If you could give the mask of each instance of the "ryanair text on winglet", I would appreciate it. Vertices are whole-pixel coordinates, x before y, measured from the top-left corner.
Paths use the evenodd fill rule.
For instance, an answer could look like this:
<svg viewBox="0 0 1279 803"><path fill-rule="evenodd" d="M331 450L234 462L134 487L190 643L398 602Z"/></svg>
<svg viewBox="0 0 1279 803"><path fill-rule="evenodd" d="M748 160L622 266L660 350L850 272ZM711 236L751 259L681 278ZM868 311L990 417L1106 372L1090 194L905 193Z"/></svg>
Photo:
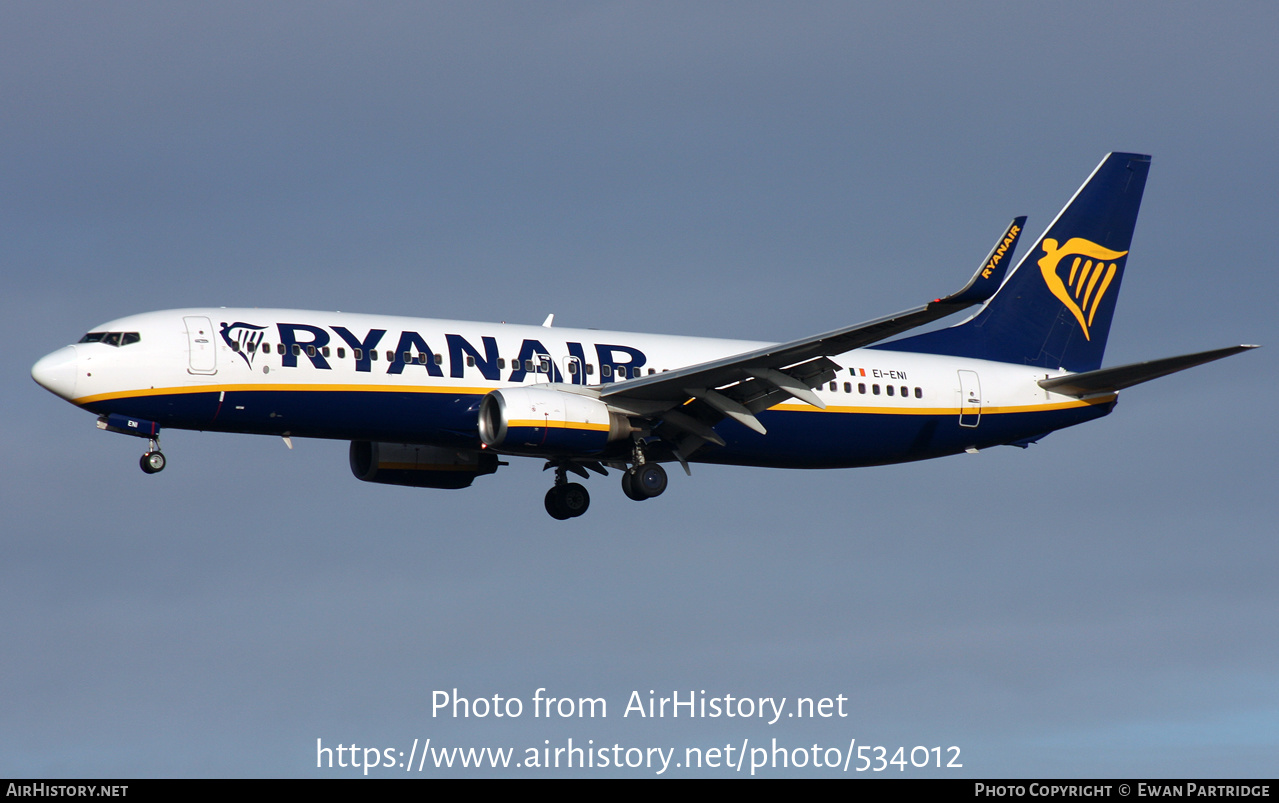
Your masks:
<svg viewBox="0 0 1279 803"><path fill-rule="evenodd" d="M1015 222L1009 229L999 246L995 250L990 259L984 267L981 274L983 278L990 278L994 270L1008 253L1010 245L1016 240L1021 230L1021 229Z"/></svg>

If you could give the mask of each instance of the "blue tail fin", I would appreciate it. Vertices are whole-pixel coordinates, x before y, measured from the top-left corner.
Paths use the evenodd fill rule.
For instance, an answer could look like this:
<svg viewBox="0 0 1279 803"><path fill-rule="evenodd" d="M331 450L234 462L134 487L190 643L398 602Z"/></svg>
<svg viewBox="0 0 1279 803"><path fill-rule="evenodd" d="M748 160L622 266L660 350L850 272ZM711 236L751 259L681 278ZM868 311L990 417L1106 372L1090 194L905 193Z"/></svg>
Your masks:
<svg viewBox="0 0 1279 803"><path fill-rule="evenodd" d="M962 356L1080 372L1100 368L1150 163L1150 156L1126 153L1111 153L1105 158L1011 273L1006 282L975 316L955 326L877 346L889 350Z"/></svg>

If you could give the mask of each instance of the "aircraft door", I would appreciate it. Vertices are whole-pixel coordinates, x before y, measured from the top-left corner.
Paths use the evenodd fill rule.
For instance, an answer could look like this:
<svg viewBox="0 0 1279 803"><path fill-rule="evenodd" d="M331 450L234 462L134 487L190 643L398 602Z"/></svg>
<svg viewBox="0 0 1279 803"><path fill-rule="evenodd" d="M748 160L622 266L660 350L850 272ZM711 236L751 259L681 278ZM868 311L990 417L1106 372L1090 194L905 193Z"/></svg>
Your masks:
<svg viewBox="0 0 1279 803"><path fill-rule="evenodd" d="M969 370L958 370L958 374L960 385L960 400L959 425L965 427L977 427L980 421L981 411L981 394L979 377L976 372Z"/></svg>
<svg viewBox="0 0 1279 803"><path fill-rule="evenodd" d="M209 318L202 316L187 316L183 318L186 327L189 349L189 374L213 375L217 373L216 350L213 327Z"/></svg>

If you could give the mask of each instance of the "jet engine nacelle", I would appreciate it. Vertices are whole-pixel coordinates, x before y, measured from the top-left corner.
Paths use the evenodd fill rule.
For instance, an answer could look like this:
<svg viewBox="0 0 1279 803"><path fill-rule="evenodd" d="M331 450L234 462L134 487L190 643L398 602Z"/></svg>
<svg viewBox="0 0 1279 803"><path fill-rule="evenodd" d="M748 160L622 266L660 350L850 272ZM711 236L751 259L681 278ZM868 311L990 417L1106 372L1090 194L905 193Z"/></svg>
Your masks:
<svg viewBox="0 0 1279 803"><path fill-rule="evenodd" d="M458 489L470 486L476 476L494 473L498 466L498 458L495 454L422 445L358 441L351 441L349 453L351 470L355 477L363 481L417 487L444 489Z"/></svg>
<svg viewBox="0 0 1279 803"><path fill-rule="evenodd" d="M478 426L480 437L486 445L506 452L539 456L552 454L573 455L596 455L611 443L629 439L632 429L627 415L610 410L607 404L596 398L546 387L519 387L494 391L485 396L481 404Z"/></svg>

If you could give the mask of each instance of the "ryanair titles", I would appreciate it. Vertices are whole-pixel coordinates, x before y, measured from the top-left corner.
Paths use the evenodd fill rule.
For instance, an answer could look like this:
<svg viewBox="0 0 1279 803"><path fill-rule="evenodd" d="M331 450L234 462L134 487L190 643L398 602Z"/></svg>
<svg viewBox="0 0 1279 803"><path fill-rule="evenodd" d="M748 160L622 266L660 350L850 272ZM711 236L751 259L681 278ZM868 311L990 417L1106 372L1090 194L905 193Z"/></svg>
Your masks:
<svg viewBox="0 0 1279 803"><path fill-rule="evenodd" d="M638 376L648 359L642 350L624 344L589 344L593 353L588 360L587 346L579 342L566 342L560 350L568 355L557 361L542 340L523 338L516 354L501 357L496 337L480 336L478 344L457 333L432 334L433 343L417 331L401 331L396 334L376 327L360 334L342 326L321 327L309 324L281 322L274 324L276 338L273 344L267 335L269 327L239 321L221 323L221 338L251 368L256 358L272 352L280 356L282 368L295 368L302 359L318 370L330 370L335 348L339 359L348 348L356 371L396 374L419 370L432 377L443 377L446 369L451 378L463 378L469 369L492 381L501 381L506 370L505 382L522 382L529 373L547 374L549 381L576 384L610 383L616 379ZM434 346L446 346L438 352Z"/></svg>
<svg viewBox="0 0 1279 803"><path fill-rule="evenodd" d="M981 272L982 278L990 278L994 271L1010 251L1010 247L1017 241L1021 228L1014 223L1006 233L1004 238L995 250Z"/></svg>

